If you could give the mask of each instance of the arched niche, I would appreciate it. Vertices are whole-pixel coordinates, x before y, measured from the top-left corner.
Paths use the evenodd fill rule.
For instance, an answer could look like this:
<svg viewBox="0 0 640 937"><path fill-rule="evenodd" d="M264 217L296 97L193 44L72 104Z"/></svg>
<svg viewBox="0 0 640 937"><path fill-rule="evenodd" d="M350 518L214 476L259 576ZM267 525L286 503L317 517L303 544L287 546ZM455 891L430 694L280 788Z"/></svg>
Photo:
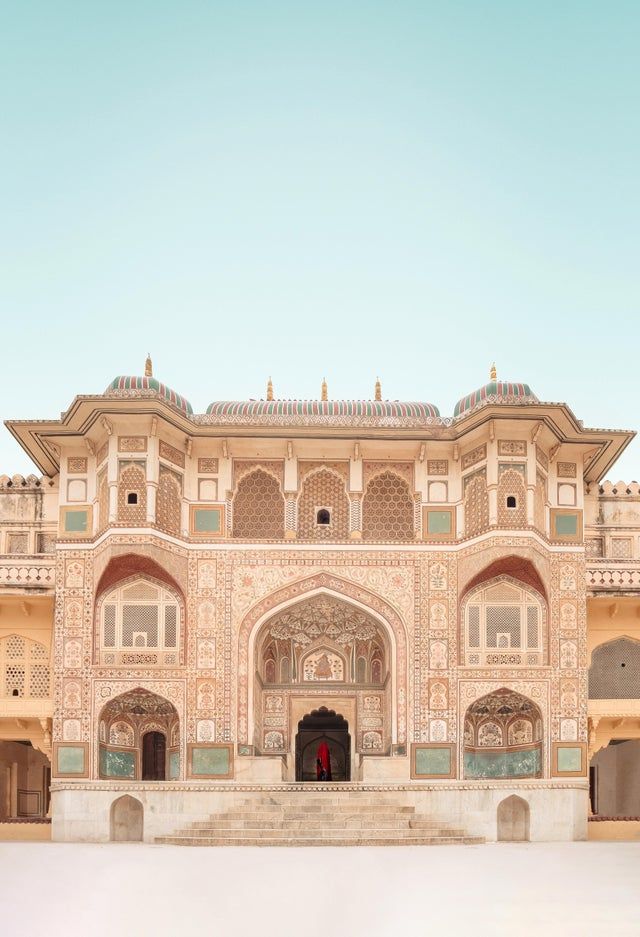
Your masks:
<svg viewBox="0 0 640 937"><path fill-rule="evenodd" d="M500 802L497 809L497 841L507 842L530 841L530 809L527 801L516 795L511 795Z"/></svg>
<svg viewBox="0 0 640 937"><path fill-rule="evenodd" d="M292 700L308 700L307 711L317 708L330 698L360 699L358 724L353 726L357 751L369 754L385 754L389 752L391 741L393 642L388 629L379 619L363 608L336 595L319 592L277 611L263 622L255 636L254 719L255 728L254 743L260 753L290 752L294 742L294 727L288 721Z"/></svg>
<svg viewBox="0 0 640 937"><path fill-rule="evenodd" d="M465 779L514 779L543 776L543 724L541 711L535 703L518 692L505 687L484 695L469 706L464 719L464 749L463 762Z"/></svg>
<svg viewBox="0 0 640 937"><path fill-rule="evenodd" d="M98 740L98 769L100 778L157 781L177 779L180 775L180 725L177 711L170 701L152 691L139 687L122 694L109 701L102 709L98 722L102 729L103 738Z"/></svg>
<svg viewBox="0 0 640 937"><path fill-rule="evenodd" d="M123 795L113 802L110 809L110 842L141 842L143 838L144 810L142 803L131 795Z"/></svg>

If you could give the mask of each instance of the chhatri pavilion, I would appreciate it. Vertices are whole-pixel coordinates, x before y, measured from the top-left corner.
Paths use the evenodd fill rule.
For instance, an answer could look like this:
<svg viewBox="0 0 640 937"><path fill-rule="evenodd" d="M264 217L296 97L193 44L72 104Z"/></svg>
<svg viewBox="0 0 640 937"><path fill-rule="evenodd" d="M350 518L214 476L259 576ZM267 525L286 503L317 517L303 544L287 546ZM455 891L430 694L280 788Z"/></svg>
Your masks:
<svg viewBox="0 0 640 937"><path fill-rule="evenodd" d="M55 841L137 840L180 843L366 843L581 839L605 817L622 830L640 810L640 485L602 481L635 433L586 427L566 403L542 402L526 383L500 381L492 368L489 383L462 397L449 418L432 403L385 400L378 380L371 400L331 400L324 381L319 400L279 400L269 379L263 400L216 401L197 414L187 399L154 378L149 358L142 376L117 376L101 395L78 395L58 420L7 420L8 429L38 467L39 475L0 477L0 836L14 824L47 824Z"/></svg>

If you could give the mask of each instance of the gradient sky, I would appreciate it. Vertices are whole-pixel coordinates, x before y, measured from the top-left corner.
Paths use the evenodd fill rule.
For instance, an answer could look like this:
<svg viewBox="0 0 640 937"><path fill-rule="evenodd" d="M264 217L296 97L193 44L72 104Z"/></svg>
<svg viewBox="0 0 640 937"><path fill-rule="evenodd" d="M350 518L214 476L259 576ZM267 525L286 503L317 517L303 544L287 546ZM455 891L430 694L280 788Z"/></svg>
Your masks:
<svg viewBox="0 0 640 937"><path fill-rule="evenodd" d="M377 373L388 398L430 400L449 416L457 398L485 382L494 358L501 379L527 381L542 400L566 400L586 425L640 428L639 388L640 174L640 3L634 2L397 0L337 3L124 0L108 3L28 0L3 6L0 33L0 301L3 349L0 385L3 418L52 418L79 393L100 393L116 374L140 373L151 350L156 376L185 395L200 413L211 400L262 397L269 373L280 397L316 397L324 374L332 397L371 397ZM0 473L33 470L28 460L4 429L0 434ZM635 441L612 472L613 478L640 479L640 442Z"/></svg>

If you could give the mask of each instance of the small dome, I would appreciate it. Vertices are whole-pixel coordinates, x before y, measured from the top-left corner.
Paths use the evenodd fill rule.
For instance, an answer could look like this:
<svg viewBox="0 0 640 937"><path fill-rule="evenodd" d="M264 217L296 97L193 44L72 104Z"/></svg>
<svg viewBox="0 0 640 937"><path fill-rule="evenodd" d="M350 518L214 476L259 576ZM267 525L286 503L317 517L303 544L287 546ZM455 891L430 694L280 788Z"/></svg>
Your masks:
<svg viewBox="0 0 640 937"><path fill-rule="evenodd" d="M526 404L537 403L538 399L532 391L528 384L491 380L489 383L460 399L454 408L454 418L457 418L483 404L491 403L514 404Z"/></svg>
<svg viewBox="0 0 640 937"><path fill-rule="evenodd" d="M193 415L193 409L190 403L183 397L162 383L152 376L118 376L109 384L104 395L123 396L147 396L149 392L154 392L165 399L169 403L187 415Z"/></svg>

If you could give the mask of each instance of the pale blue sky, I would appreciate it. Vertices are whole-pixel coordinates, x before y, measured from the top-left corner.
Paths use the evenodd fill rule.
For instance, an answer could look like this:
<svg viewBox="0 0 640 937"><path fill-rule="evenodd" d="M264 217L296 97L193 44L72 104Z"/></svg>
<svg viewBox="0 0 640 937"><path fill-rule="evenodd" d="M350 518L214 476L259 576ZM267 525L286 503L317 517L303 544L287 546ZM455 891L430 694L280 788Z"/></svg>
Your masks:
<svg viewBox="0 0 640 937"><path fill-rule="evenodd" d="M396 1L381 2L204 2L27 0L3 6L0 45L0 298L3 350L0 384L2 417L56 417L77 393L100 393L118 373L140 373L149 349L158 375L202 412L211 400L262 396L269 373L281 397L316 397L324 374L333 397L371 397L377 373L389 398L431 400L448 416L457 398L485 382L493 358L503 379L528 381L542 400L566 400L586 425L640 428L638 380L639 324L640 4L633 2ZM0 472L30 471L29 463L4 429L0 435ZM635 442L611 473L614 478L640 479L640 443Z"/></svg>

